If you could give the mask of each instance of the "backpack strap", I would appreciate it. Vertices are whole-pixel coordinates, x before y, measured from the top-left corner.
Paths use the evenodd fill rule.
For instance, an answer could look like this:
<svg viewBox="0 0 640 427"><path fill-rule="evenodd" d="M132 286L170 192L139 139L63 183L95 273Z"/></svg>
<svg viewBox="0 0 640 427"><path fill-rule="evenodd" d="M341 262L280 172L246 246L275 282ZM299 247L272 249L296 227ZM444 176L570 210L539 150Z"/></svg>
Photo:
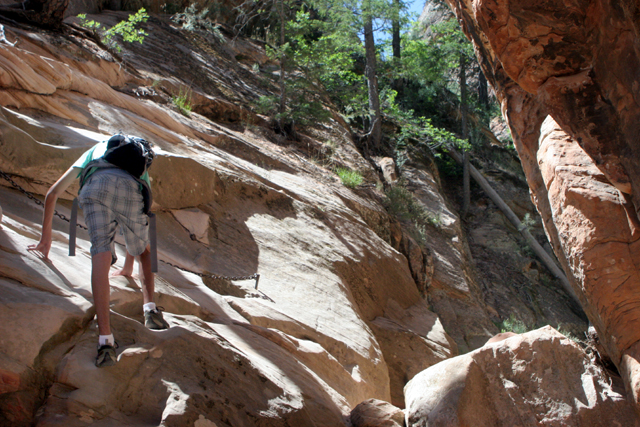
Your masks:
<svg viewBox="0 0 640 427"><path fill-rule="evenodd" d="M70 216L69 242L69 256L75 256L76 239L77 223L78 207L79 203L77 198L74 198Z"/></svg>
<svg viewBox="0 0 640 427"><path fill-rule="evenodd" d="M151 272L156 273L158 272L157 243L156 224L156 215L152 213L149 213L149 232L150 248L151 268Z"/></svg>
<svg viewBox="0 0 640 427"><path fill-rule="evenodd" d="M139 178L136 178L131 175L142 187L142 191L141 191L143 198L143 212L148 215L152 215L150 211L153 201L152 193L150 188L146 181Z"/></svg>
<svg viewBox="0 0 640 427"><path fill-rule="evenodd" d="M116 168L121 169L114 165L108 162L102 158L98 158L98 159L90 161L83 169L80 175L79 180L80 187L78 191L79 193L90 174L94 172L98 169Z"/></svg>

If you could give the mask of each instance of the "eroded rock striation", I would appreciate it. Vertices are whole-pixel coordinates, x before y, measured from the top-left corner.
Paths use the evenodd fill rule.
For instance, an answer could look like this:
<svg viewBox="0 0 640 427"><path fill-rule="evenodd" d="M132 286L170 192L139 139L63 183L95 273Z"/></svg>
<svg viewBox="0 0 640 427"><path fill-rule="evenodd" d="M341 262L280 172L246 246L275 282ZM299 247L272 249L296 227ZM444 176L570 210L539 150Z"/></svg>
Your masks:
<svg viewBox="0 0 640 427"><path fill-rule="evenodd" d="M546 230L558 258L574 287L607 352L623 375L630 395L638 402L640 397L640 285L637 266L638 212L640 205L640 165L637 138L640 127L640 77L639 4L633 0L559 1L532 2L499 0L448 0L475 48L484 72L497 94L508 122L532 192L532 197L544 220Z"/></svg>

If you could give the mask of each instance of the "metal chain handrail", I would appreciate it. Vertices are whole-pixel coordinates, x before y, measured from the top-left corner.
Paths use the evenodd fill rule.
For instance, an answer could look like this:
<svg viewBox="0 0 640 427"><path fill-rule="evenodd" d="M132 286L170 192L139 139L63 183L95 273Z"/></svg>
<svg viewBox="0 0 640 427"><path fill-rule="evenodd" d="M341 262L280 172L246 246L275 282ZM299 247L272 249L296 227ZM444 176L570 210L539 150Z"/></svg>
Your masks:
<svg viewBox="0 0 640 427"><path fill-rule="evenodd" d="M212 274L208 274L192 271L169 262L159 259L159 261L167 265L186 272L197 275L202 278L207 278L227 280L234 281L255 280L255 288L257 291L260 275L258 272L248 276L227 276ZM7 174L0 170L0 174L4 179L8 181L17 189L38 205L44 207L44 203L23 188L18 184ZM54 214L66 222L71 222L65 215L61 214L54 210ZM78 223L77 226L88 231L87 227Z"/></svg>
<svg viewBox="0 0 640 427"><path fill-rule="evenodd" d="M44 208L44 203L38 199L32 194L27 191L14 181L9 175L2 171L0 171L0 176L11 183L13 187L17 189L40 206ZM54 210L54 215L67 222L71 222L64 214L60 214L57 210ZM76 224L80 229L88 230L87 227L81 224Z"/></svg>
<svg viewBox="0 0 640 427"><path fill-rule="evenodd" d="M164 260L159 259L159 261L167 265L186 272L194 274L202 278L207 278L227 280L234 281L255 280L255 288L257 290L260 276L259 272L251 275L247 276L226 276L214 274L210 274L195 272Z"/></svg>

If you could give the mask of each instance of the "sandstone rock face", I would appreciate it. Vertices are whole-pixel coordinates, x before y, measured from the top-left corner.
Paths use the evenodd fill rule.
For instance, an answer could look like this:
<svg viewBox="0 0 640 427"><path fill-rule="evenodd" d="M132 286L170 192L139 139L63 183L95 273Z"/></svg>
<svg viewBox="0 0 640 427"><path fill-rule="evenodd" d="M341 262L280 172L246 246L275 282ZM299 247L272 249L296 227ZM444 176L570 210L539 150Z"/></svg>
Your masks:
<svg viewBox="0 0 640 427"><path fill-rule="evenodd" d="M605 0L589 2L517 2L502 0L448 1L474 44L485 74L496 90L525 170L534 201L544 220L546 230L555 252L577 293L606 350L625 378L629 394L640 403L640 334L638 324L640 313L638 270L634 260L640 199L640 166L636 131L640 126L638 68L640 61L638 3L630 0L617 2Z"/></svg>
<svg viewBox="0 0 640 427"><path fill-rule="evenodd" d="M84 150L119 129L155 142L158 155L150 171L158 227L159 259L195 272L234 276L261 274L258 291L247 281L214 281L161 262L156 281L156 302L165 308L171 330L152 332L142 327L142 298L136 278L115 277L111 281L112 324L119 346L116 366L99 370L94 367L97 331L93 320L88 237L79 229L77 257L67 258L67 224L56 216L50 262L44 262L25 249L38 240L41 208L1 179L0 198L4 212L0 234L0 322L0 424L12 426L153 425L180 426L346 426L350 410L365 399L396 400L402 405L402 386L417 372L457 353L456 345L424 301L410 271L407 259L379 236L391 236L389 216L377 199L346 189L335 175L305 158L267 129L254 126L248 102L262 84L252 73L252 66L237 61L234 55L209 56L214 46L201 39L184 51L198 54L179 56L180 48L159 59L160 46L190 43L182 35L159 21L149 24L149 44L134 53L137 74L126 71L88 41L6 28L9 39L20 41L16 46L0 45L0 169L31 192L42 195ZM360 156L339 120L310 130L306 142L337 140L334 160L375 178L373 168ZM204 66L199 101L208 107L186 119L168 101L177 74ZM77 187L69 189L56 208L66 216ZM138 95L154 85L160 93L153 100Z"/></svg>
<svg viewBox="0 0 640 427"><path fill-rule="evenodd" d="M424 228L424 241L429 253L431 269L424 291L433 307L448 331L455 340L461 353L477 348L484 344L488 338L498 332L487 311L477 282L472 271L471 255L461 225L459 218L453 209L449 207L442 194L436 173L410 165L406 165L402 175L408 182L407 187L432 219L432 226Z"/></svg>
<svg viewBox="0 0 640 427"><path fill-rule="evenodd" d="M405 386L407 426L437 427L478 426L506 427L519 426L604 426L622 425L631 427L640 425L640 421L633 407L619 391L611 387L607 376L580 347L549 326L538 330L487 345L470 353L449 359L418 374Z"/></svg>

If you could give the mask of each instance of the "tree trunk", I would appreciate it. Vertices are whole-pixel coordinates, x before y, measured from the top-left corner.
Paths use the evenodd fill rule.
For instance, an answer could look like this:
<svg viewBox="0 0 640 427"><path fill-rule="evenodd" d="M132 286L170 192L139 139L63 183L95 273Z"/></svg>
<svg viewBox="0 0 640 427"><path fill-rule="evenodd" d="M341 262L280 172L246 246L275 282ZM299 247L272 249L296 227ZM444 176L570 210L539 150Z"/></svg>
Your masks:
<svg viewBox="0 0 640 427"><path fill-rule="evenodd" d="M280 54L280 76L279 80L280 90L280 94L279 115L278 124L280 128L280 132L284 132L283 118L285 110L286 102L285 70L285 65L286 57L283 49ZM282 49L285 43L285 27L284 0L279 0L280 33L280 48Z"/></svg>
<svg viewBox="0 0 640 427"><path fill-rule="evenodd" d="M551 257L524 226L515 214L493 188L480 172L472 165L470 165L470 174L478 184L503 213L507 218L517 229L521 234L537 256L552 274L561 281L564 289L578 307L582 307L572 288L570 283L564 273ZM462 156L452 147L448 147L448 154L459 164L463 163Z"/></svg>
<svg viewBox="0 0 640 427"><path fill-rule="evenodd" d="M400 0L393 0L393 4L392 31L392 47L393 57L399 59L401 58L400 41Z"/></svg>
<svg viewBox="0 0 640 427"><path fill-rule="evenodd" d="M460 54L459 78L461 97L460 103L462 127L462 136L465 141L468 140L467 100L466 73L466 60L464 54ZM463 156L463 199L461 216L464 220L468 212L470 203L470 189L469 166L469 154L466 149L464 149Z"/></svg>
<svg viewBox="0 0 640 427"><path fill-rule="evenodd" d="M480 68L478 79L479 83L478 92L479 101L482 106L485 110L488 110L489 106L488 90L488 86L487 81L481 69Z"/></svg>
<svg viewBox="0 0 640 427"><path fill-rule="evenodd" d="M381 125L381 114L376 72L376 55L372 19L371 15L367 14L364 25L364 35L366 58L366 75L368 86L369 106L370 112L373 116L371 122L371 127L369 133L369 141L372 148L376 150L380 150L382 136Z"/></svg>

